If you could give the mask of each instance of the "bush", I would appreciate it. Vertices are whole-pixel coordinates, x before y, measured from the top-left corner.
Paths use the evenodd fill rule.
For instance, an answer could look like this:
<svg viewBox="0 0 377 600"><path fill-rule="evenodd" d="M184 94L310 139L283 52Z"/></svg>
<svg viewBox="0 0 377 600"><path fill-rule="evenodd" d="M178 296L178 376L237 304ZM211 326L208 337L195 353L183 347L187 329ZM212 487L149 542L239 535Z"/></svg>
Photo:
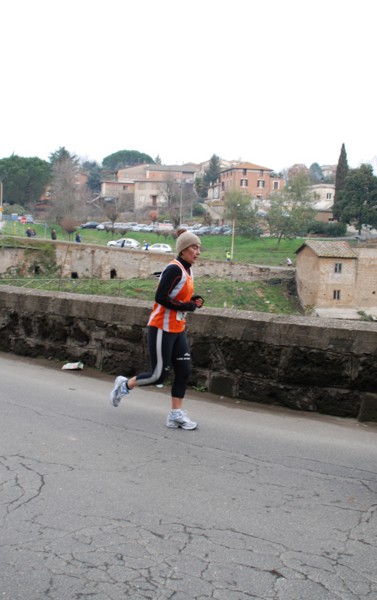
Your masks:
<svg viewBox="0 0 377 600"><path fill-rule="evenodd" d="M205 207L200 203L196 203L193 208L193 216L198 217L205 215L206 211Z"/></svg>
<svg viewBox="0 0 377 600"><path fill-rule="evenodd" d="M347 227L345 223L335 222L323 222L317 221L310 224L308 228L308 233L326 236L331 237L342 237L346 235Z"/></svg>

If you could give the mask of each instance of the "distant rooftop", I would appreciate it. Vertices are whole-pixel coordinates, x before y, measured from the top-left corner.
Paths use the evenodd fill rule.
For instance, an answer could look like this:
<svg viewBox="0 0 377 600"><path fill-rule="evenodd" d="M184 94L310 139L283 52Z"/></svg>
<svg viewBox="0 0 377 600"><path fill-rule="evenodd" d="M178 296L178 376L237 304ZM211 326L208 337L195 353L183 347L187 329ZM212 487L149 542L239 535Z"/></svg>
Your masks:
<svg viewBox="0 0 377 600"><path fill-rule="evenodd" d="M297 254L306 246L310 248L318 257L341 258L357 258L358 254L353 251L351 247L347 241L328 241L312 240L308 240L298 248L295 253Z"/></svg>

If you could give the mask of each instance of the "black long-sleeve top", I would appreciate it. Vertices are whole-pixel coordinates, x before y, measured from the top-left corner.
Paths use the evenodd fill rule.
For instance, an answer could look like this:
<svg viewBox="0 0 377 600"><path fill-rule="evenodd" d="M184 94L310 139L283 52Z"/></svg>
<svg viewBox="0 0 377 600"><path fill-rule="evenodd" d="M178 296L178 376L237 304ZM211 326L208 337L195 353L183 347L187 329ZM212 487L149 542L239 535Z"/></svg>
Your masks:
<svg viewBox="0 0 377 600"><path fill-rule="evenodd" d="M172 299L170 295L175 286L178 284L182 277L182 272L179 266L173 263L170 263L163 272L155 295L155 301L159 304L171 310L178 310L186 312L190 311L193 312L197 307L194 301L182 302ZM180 257L179 256L175 259L180 262L189 275L191 275L191 265Z"/></svg>

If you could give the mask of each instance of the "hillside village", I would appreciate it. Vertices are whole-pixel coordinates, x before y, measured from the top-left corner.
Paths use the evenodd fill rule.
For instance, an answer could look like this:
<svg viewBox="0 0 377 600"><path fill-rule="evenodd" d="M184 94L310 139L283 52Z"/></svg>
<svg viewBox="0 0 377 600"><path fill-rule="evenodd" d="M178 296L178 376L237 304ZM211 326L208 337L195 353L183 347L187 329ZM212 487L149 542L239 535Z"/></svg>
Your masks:
<svg viewBox="0 0 377 600"><path fill-rule="evenodd" d="M200 164L190 163L178 165L143 164L120 169L110 178L106 178L101 181L101 190L96 203L110 203L117 199L136 214L150 210L163 211L168 206L172 196L176 195L183 207L184 217L192 217L194 203L196 198L195 181L203 176L208 166L209 161ZM271 168L248 162L226 161L220 160L221 168L218 179L209 186L204 202L205 208L214 223L219 224L224 222L224 199L227 192L234 189L240 189L252 199L253 208L262 211L268 209L272 192L281 192L284 188L286 180L282 173L277 173ZM322 169L327 181L332 181L332 183L322 183L311 186L311 192L318 220L328 222L333 220L331 208L334 202L336 165L323 165ZM299 165L300 168L305 169L305 165Z"/></svg>
<svg viewBox="0 0 377 600"><path fill-rule="evenodd" d="M296 251L296 281L298 297L304 309L319 316L350 318L360 318L361 313L372 319L377 318L377 245L373 245L373 239L356 247L349 245L347 241L323 241L310 239ZM200 164L188 163L181 165L164 165L157 163L145 163L122 167L112 171L105 171L101 178L99 192L87 200L87 216L113 213L113 219L133 215L135 221L155 215L166 214L175 206L175 224L193 220L195 204L198 200L196 184L206 174L210 160ZM292 173L308 170L304 165L295 165L285 174L275 172L272 168L249 162L220 160L218 177L208 185L205 197L200 199L205 212L207 224L223 225L226 221L225 204L227 192L237 189L247 194L262 223L269 210L272 195L283 191ZM335 192L336 165L321 165L322 181L312 184L309 189L316 221L329 224L334 221L333 209ZM51 186L47 187L36 207L36 215L43 215L51 200ZM75 181L78 188L87 185L88 174L77 168Z"/></svg>

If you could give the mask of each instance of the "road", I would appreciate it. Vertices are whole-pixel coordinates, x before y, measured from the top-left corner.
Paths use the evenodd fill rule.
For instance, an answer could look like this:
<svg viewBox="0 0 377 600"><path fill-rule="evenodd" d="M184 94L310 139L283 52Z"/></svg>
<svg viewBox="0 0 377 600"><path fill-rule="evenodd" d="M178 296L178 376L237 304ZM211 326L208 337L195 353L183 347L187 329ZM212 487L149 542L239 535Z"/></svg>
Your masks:
<svg viewBox="0 0 377 600"><path fill-rule="evenodd" d="M76 599L129 600L373 600L377 599L377 426L340 419L218 399L189 391L185 408L201 423L197 431L168 430L164 425L169 402L167 389L135 390L115 409L107 401L113 378L85 369L81 372L61 371L61 365L0 354L0 456L1 491L0 568L0 597L4 600L71 600Z"/></svg>

